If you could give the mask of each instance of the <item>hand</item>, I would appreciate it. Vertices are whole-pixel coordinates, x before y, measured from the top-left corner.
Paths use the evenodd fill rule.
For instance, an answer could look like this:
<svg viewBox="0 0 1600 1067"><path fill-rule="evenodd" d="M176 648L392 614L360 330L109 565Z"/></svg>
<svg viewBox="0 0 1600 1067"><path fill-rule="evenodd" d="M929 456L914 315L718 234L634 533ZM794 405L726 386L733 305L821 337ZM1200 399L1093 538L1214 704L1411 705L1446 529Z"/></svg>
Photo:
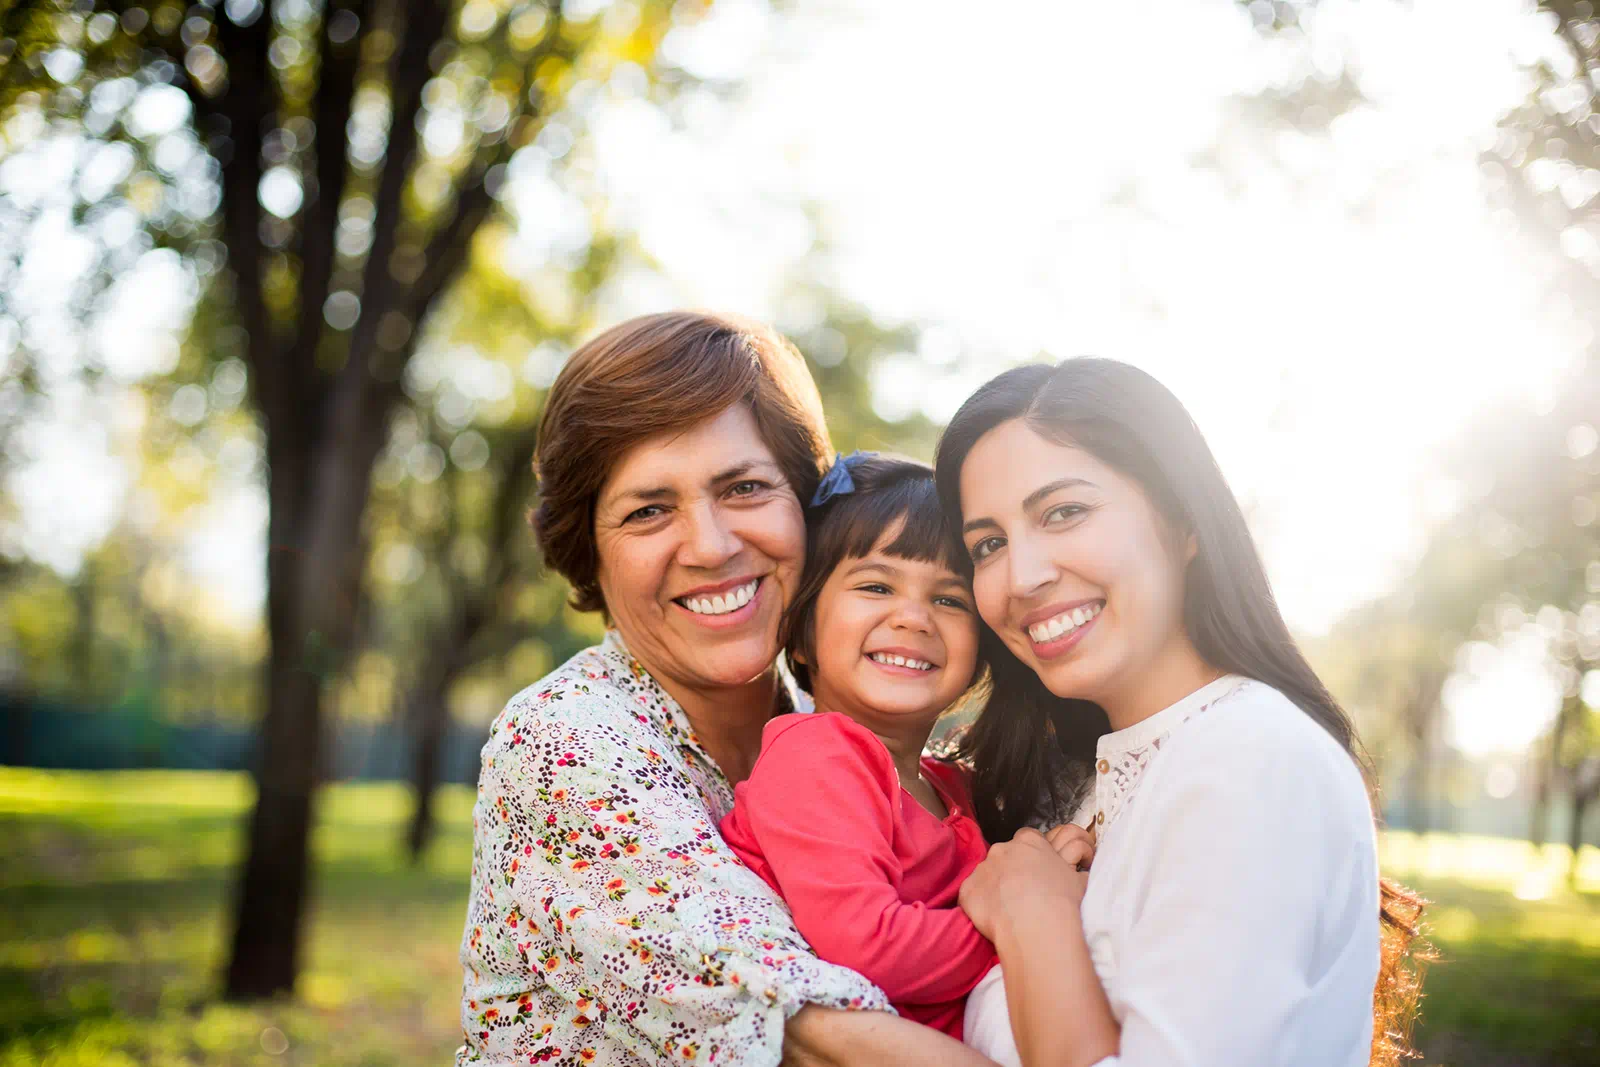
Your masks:
<svg viewBox="0 0 1600 1067"><path fill-rule="evenodd" d="M995 942L1001 922L1026 924L1036 908L1044 908L1047 914L1066 907L1076 910L1084 895L1088 875L1077 870L1075 864L1062 856L1045 835L1025 827L1010 842L993 845L986 858L961 885L958 902L981 934ZM1075 853L1081 851L1082 841L1070 841Z"/></svg>
<svg viewBox="0 0 1600 1067"><path fill-rule="evenodd" d="M1072 823L1066 823L1048 830L1045 835L1047 840L1061 857L1080 871L1087 871L1091 867L1095 852L1095 838L1089 831Z"/></svg>

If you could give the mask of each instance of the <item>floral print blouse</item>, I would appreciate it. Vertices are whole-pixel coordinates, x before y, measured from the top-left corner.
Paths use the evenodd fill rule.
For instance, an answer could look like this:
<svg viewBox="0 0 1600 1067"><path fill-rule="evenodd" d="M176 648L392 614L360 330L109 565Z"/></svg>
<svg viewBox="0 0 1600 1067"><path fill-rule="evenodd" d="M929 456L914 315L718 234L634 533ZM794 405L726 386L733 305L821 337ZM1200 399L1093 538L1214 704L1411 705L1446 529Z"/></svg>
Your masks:
<svg viewBox="0 0 1600 1067"><path fill-rule="evenodd" d="M464 1039L456 1064L778 1064L785 1020L807 1002L838 1008L891 1010L882 992L855 972L818 960L798 932L783 901L729 850L715 828L734 803L731 786L698 741L683 710L631 655L615 631L509 701L484 748L476 808L471 892L461 954L465 972L462 1011Z"/></svg>

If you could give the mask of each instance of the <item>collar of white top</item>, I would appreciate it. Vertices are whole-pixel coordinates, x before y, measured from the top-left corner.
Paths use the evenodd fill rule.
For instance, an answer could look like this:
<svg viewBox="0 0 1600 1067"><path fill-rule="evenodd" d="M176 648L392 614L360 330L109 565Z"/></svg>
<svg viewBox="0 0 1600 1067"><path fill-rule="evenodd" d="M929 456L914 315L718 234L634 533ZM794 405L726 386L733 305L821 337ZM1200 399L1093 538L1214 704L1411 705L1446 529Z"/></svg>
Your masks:
<svg viewBox="0 0 1600 1067"><path fill-rule="evenodd" d="M1100 737L1097 746L1097 758L1107 759L1141 747L1170 732L1202 708L1230 693L1247 680L1244 676L1230 674L1218 678L1164 709L1122 730L1109 733Z"/></svg>

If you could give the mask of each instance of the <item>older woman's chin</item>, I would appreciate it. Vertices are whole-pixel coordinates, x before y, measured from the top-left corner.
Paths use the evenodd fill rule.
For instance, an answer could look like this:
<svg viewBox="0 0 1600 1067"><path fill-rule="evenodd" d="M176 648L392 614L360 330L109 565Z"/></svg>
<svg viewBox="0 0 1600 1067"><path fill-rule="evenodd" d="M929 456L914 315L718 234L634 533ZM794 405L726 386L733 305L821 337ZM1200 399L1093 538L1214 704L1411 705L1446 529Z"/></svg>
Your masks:
<svg viewBox="0 0 1600 1067"><path fill-rule="evenodd" d="M779 651L775 626L770 632L756 632L702 640L685 649L679 657L703 683L714 686L735 687L759 678L773 668Z"/></svg>

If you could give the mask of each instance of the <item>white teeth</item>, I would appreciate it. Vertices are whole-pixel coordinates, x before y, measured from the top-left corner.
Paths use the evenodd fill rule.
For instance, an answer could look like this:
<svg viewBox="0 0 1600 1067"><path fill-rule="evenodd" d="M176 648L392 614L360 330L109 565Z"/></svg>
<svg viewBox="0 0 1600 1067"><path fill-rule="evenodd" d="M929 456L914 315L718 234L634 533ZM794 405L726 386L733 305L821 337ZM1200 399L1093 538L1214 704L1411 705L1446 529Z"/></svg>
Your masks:
<svg viewBox="0 0 1600 1067"><path fill-rule="evenodd" d="M1054 640L1076 629L1096 617L1104 606L1098 603L1064 612L1048 620L1028 627L1029 636L1036 642L1043 643Z"/></svg>
<svg viewBox="0 0 1600 1067"><path fill-rule="evenodd" d="M758 579L725 594L711 597L681 599L679 602L696 614L717 615L729 613L749 603L753 597L759 583Z"/></svg>
<svg viewBox="0 0 1600 1067"><path fill-rule="evenodd" d="M878 653L873 653L868 656L875 661L885 665L905 666L922 671L929 671L935 668L928 662L892 654Z"/></svg>

